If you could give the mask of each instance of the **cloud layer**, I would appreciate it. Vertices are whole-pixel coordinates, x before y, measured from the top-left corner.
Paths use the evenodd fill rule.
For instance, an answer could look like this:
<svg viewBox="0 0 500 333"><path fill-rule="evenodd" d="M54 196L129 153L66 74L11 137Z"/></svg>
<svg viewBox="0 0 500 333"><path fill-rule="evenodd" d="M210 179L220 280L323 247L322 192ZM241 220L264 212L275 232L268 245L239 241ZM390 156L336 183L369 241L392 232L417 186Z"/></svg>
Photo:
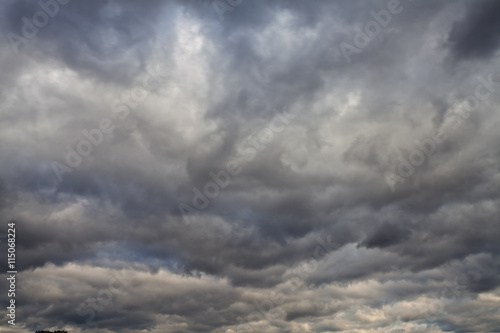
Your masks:
<svg viewBox="0 0 500 333"><path fill-rule="evenodd" d="M248 1L16 1L2 1L0 62L4 71L0 82L0 213L2 221L17 220L18 282L16 329L12 329L3 314L1 332L29 332L39 329L67 328L75 332L224 332L500 332L500 267L500 164L499 135L500 75L498 71L500 39L497 1ZM383 28L375 17L393 5L399 10ZM342 42L356 48L347 61ZM370 24L381 29L370 33ZM9 302L2 291L2 304Z"/></svg>

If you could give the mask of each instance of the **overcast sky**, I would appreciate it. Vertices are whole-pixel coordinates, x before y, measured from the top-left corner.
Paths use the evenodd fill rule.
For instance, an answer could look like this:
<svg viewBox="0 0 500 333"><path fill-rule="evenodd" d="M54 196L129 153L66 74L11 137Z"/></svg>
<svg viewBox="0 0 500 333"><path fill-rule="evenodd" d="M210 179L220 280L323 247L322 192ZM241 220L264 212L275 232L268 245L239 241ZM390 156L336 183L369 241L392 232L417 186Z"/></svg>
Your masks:
<svg viewBox="0 0 500 333"><path fill-rule="evenodd" d="M17 258L16 327L6 324L7 283L0 292L2 333L64 328L76 332L202 332L225 333L254 332L286 333L321 332L500 332L500 57L500 2L496 0L459 1L389 0L300 1L248 0L186 1L9 0L1 2L0 87L0 216L2 223L17 220ZM6 241L2 238L2 281L6 276Z"/></svg>

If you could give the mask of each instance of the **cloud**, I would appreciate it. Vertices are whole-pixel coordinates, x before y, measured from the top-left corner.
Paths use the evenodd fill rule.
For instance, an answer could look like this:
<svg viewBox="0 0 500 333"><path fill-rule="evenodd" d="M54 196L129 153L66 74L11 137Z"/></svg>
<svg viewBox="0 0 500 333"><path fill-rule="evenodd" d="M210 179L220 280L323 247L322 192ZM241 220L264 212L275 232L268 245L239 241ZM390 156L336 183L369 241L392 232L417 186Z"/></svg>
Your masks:
<svg viewBox="0 0 500 333"><path fill-rule="evenodd" d="M499 272L498 259L499 220L498 79L495 1L400 2L404 10L347 64L338 45L355 37L355 28L373 19L370 12L387 9L387 1L245 1L226 12L221 22L210 1L127 1L69 1L16 55L6 36L10 32L22 35L23 17L31 18L41 8L37 1L5 1L0 8L6 19L0 23L5 42L0 48L0 61L4 69L0 84L0 216L3 221L17 220L18 282L18 321L21 332L67 327L76 332L91 328L100 333L149 331L156 332L391 332L494 331L498 325ZM452 123L457 126L424 162L392 192L383 174L397 171L419 143ZM213 180L211 176L236 159L242 160L240 173L202 210L192 211L187 222L178 204L191 204L197 191ZM105 118L114 126L77 166L69 166L67 156ZM467 98L476 94L479 79L492 74L494 91L465 117L459 116ZM276 111L286 110L296 116L264 145L258 134L274 119ZM165 76L141 101L133 95L155 68ZM70 168L60 182L51 165L55 161ZM113 277L125 273L134 277L125 284L113 283Z"/></svg>
<svg viewBox="0 0 500 333"><path fill-rule="evenodd" d="M465 15L462 19L455 22L448 38L451 53L457 60L468 60L478 58L488 58L492 57L500 44L500 40L498 34L500 28L499 21L499 4L495 1L481 1L475 4L470 4L468 9Z"/></svg>

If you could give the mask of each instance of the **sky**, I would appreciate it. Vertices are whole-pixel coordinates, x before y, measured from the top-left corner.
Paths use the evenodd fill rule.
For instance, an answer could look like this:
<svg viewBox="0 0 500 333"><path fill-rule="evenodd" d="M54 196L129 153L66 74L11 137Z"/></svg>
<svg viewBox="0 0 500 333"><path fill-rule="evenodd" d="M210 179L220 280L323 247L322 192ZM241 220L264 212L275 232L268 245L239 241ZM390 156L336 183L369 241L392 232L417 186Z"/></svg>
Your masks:
<svg viewBox="0 0 500 333"><path fill-rule="evenodd" d="M0 70L0 159L1 281L0 333L26 333L41 329L105 333L165 332L258 333L348 332L353 333L500 332L500 113L500 2L494 0L458 1L390 0L187 0L183 1L95 0L8 0L0 2ZM7 315L7 222L16 224L16 309L15 326Z"/></svg>

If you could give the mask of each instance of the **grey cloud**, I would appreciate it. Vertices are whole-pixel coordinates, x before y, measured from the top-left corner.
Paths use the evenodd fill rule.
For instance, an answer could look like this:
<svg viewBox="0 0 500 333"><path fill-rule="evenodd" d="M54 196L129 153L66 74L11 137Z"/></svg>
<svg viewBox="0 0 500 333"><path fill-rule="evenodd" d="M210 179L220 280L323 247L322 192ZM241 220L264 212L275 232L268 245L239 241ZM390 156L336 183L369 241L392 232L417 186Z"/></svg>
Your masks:
<svg viewBox="0 0 500 333"><path fill-rule="evenodd" d="M391 191L384 178L386 170L397 174L399 165L435 130L446 128L465 99L474 95L479 77L497 76L495 2L401 1L404 10L347 64L338 44L355 40L355 28L375 19L369 12L386 9L388 1L243 1L219 19L210 1L80 1L72 0L16 55L7 42L0 49L2 99L0 103L0 219L18 221L20 331L68 326L71 320L80 326L70 328L78 333L89 314L81 315L78 306L107 289L111 274L122 270L135 273L130 286L113 290L113 302L101 307L92 321L97 332L195 332L234 333L250 327L254 332L347 332L356 327L369 333L402 329L408 332L442 331L471 332L493 331L498 327L499 271L498 263L499 214L498 87L471 112L415 170ZM111 118L114 129L59 182L50 164L55 161L66 164L66 146L76 150L79 142L87 139L81 130L97 129L102 118ZM242 158L241 171L206 204L185 219L178 204L193 205L194 192L215 181L209 173L222 171L234 158ZM141 86L144 75L157 65L170 74L136 106L120 105L130 110L125 120L120 118L113 103ZM40 8L36 1L7 1L0 6L5 18L0 25L3 34L22 31L22 16L30 17ZM260 148L244 141L269 124L277 108L297 115ZM456 282L461 288L454 298L448 288ZM433 304L444 309L438 312L428 307Z"/></svg>
<svg viewBox="0 0 500 333"><path fill-rule="evenodd" d="M500 7L497 1L484 0L476 3L470 3L467 11L465 17L455 23L448 37L448 41L450 45L450 50L452 55L459 60L468 60L478 58L488 58L494 55L499 45L500 40L499 11Z"/></svg>

